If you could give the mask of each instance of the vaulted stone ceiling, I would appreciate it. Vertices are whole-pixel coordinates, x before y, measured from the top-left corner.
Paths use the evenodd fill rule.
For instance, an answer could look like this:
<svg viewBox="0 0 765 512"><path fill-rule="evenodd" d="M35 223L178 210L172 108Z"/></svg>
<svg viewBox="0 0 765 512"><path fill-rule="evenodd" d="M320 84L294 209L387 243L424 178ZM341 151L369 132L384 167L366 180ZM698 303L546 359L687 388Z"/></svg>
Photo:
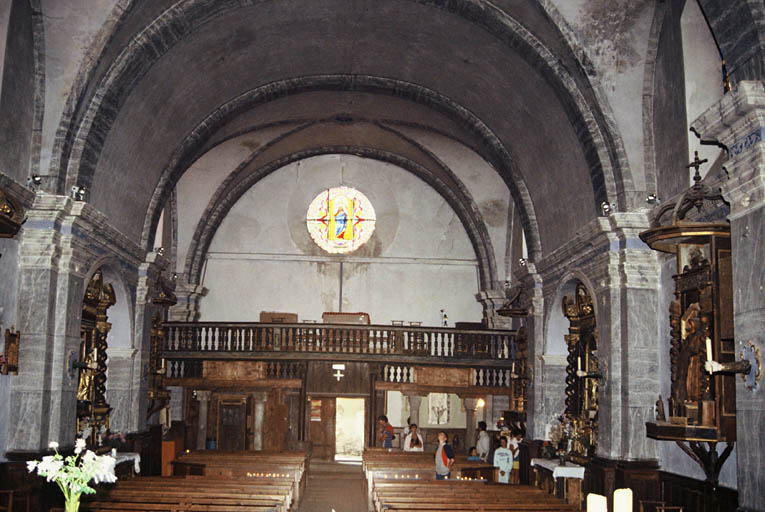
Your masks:
<svg viewBox="0 0 765 512"><path fill-rule="evenodd" d="M401 137L384 136L386 126L416 126L444 134L474 149L502 176L520 212L532 254L552 250L597 213L600 201L622 202L631 182L617 133L613 133L579 62L574 58L558 28L538 3L524 0L502 2L401 0L295 0L234 2L189 0L174 2L125 2L125 13L114 12L110 38L81 92L53 161L60 162L61 187L81 184L91 189L91 202L130 237L148 243L166 199L185 169L210 147L236 134L281 122L320 123L320 128L285 139L270 149L280 156L342 145L378 150L410 158L438 173L437 167L412 154L411 144ZM147 212L146 219L124 213L136 209Z"/></svg>

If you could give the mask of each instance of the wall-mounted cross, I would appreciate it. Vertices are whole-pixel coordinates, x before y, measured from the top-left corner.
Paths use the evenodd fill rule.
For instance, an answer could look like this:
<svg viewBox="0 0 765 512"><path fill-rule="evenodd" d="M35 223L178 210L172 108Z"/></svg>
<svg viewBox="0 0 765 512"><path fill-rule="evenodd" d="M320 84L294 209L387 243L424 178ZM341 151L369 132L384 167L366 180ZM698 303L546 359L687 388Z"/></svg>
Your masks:
<svg viewBox="0 0 765 512"><path fill-rule="evenodd" d="M345 375L341 372L342 371L338 369L333 375L337 380L339 383L339 380Z"/></svg>

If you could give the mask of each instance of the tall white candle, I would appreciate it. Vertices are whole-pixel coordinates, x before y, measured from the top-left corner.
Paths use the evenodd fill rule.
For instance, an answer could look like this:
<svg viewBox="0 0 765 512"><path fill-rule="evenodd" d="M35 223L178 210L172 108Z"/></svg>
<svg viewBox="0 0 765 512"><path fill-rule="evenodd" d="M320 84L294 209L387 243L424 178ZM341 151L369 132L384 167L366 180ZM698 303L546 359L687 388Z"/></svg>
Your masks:
<svg viewBox="0 0 765 512"><path fill-rule="evenodd" d="M708 336L706 339L706 345L707 361L711 361L713 360L712 355L712 349L711 340Z"/></svg>
<svg viewBox="0 0 765 512"><path fill-rule="evenodd" d="M578 371L581 371L581 358L579 355L577 358L577 367Z"/></svg>
<svg viewBox="0 0 765 512"><path fill-rule="evenodd" d="M592 493L588 493L586 501L586 512L607 512L607 501L605 496L600 495Z"/></svg>
<svg viewBox="0 0 765 512"><path fill-rule="evenodd" d="M617 489L614 493L614 512L632 512L633 508L633 493L631 489L627 488Z"/></svg>

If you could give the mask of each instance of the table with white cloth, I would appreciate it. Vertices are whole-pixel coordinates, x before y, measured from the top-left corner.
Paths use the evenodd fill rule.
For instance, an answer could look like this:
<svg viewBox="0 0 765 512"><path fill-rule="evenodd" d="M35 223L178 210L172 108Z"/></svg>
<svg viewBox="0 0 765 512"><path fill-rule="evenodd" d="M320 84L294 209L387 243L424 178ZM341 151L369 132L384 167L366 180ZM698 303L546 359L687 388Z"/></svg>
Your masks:
<svg viewBox="0 0 765 512"><path fill-rule="evenodd" d="M582 503L582 482L584 478L585 471L584 467L567 461L565 465L561 465L557 459L547 459L533 458L530 463L534 470L535 476L535 486L566 501L569 504L574 505L581 509Z"/></svg>
<svg viewBox="0 0 765 512"><path fill-rule="evenodd" d="M115 468L121 464L132 462L132 466L131 471L133 476L140 473L141 470L140 465L141 458L139 453L133 452L117 452L115 458Z"/></svg>

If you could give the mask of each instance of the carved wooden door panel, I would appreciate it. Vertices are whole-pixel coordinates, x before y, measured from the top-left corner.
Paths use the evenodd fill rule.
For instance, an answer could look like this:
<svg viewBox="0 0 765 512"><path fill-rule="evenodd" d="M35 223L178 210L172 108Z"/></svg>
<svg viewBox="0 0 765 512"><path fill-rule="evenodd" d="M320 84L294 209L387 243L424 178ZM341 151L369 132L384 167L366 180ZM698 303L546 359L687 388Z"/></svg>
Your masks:
<svg viewBox="0 0 765 512"><path fill-rule="evenodd" d="M245 441L247 428L246 398L236 399L238 400L222 399L219 404L218 419L217 449L224 451L238 451L245 450L246 445Z"/></svg>
<svg viewBox="0 0 765 512"><path fill-rule="evenodd" d="M334 397L312 398L308 403L309 411L308 417L309 421L309 440L313 445L313 456L324 459L334 460L336 442L335 437L336 406Z"/></svg>

